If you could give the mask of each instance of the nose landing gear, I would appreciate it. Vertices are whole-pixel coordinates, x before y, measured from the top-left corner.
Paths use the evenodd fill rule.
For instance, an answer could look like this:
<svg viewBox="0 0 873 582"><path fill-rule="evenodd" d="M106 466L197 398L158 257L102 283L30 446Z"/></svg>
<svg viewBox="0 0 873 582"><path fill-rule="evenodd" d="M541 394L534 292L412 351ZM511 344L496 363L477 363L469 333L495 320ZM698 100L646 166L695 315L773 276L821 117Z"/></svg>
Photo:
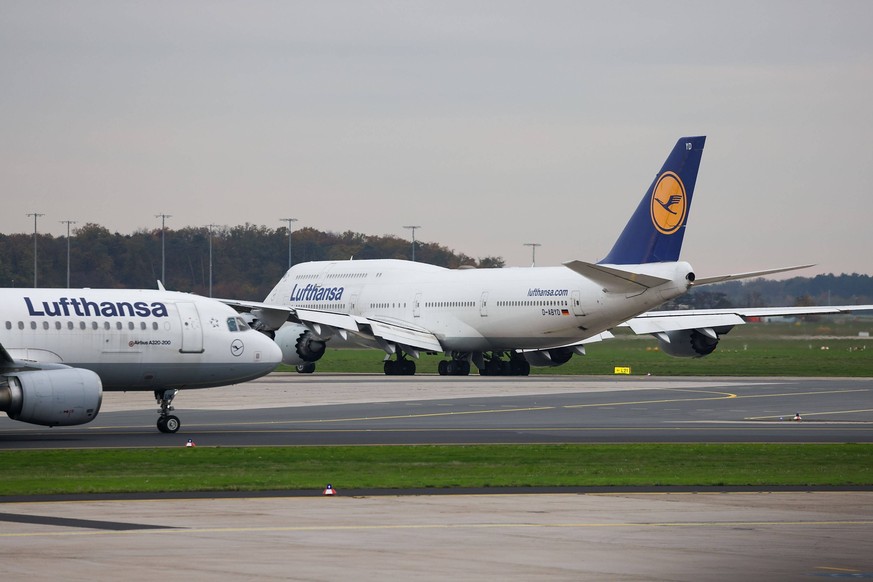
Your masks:
<svg viewBox="0 0 873 582"><path fill-rule="evenodd" d="M165 433L176 433L181 426L181 422L177 416L168 413L175 409L171 404L178 391L177 389L168 389L164 390L156 390L154 394L157 402L161 407L159 411L160 416L157 422L157 427L160 432Z"/></svg>

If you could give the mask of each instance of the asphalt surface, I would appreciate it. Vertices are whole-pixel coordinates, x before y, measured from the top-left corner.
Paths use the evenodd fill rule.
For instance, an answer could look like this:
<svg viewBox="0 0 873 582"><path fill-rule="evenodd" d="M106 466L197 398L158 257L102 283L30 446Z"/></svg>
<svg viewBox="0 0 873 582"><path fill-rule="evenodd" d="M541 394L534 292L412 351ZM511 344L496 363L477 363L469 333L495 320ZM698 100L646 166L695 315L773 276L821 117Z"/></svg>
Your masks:
<svg viewBox="0 0 873 582"><path fill-rule="evenodd" d="M4 580L107 580L326 580L642 580L685 581L873 579L873 492L866 490L809 491L801 487L767 491L742 489L576 490L557 494L540 491L439 495L414 490L405 495L340 490L327 497L320 492L199 495L120 496L0 499L0 548ZM488 442L870 442L873 437L873 381L840 379L586 378L536 377L511 379L416 377L275 375L240 386L181 393L175 402L183 429L175 435L158 434L150 393L109 393L97 420L86 426L48 429L0 419L0 449L183 446L189 438L199 446ZM13 455L2 472L15 474Z"/></svg>
<svg viewBox="0 0 873 582"><path fill-rule="evenodd" d="M721 442L873 442L873 379L688 378L610 377L447 378L436 376L405 377L274 374L264 379L234 387L180 392L174 403L183 428L176 435L159 434L154 425L157 415L150 392L106 393L103 407L95 422L79 427L36 427L0 418L0 449L176 446L190 438L199 446L269 446L371 444Z"/></svg>

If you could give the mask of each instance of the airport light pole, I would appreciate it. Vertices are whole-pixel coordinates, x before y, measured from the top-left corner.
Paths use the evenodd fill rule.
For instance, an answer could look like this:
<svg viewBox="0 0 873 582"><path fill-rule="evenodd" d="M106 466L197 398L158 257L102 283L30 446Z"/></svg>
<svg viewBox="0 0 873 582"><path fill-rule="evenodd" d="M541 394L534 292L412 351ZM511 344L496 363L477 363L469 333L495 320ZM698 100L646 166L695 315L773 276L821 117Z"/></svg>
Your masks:
<svg viewBox="0 0 873 582"><path fill-rule="evenodd" d="M158 214L154 217L162 219L161 237L162 247L162 266L161 283L166 286L165 271L165 222L167 218L171 218L171 215L165 214Z"/></svg>
<svg viewBox="0 0 873 582"><path fill-rule="evenodd" d="M70 228L71 224L76 224L78 221L68 220L61 220L60 223L67 225L67 233L66 237L67 241L67 272L66 285L69 290L70 286Z"/></svg>
<svg viewBox="0 0 873 582"><path fill-rule="evenodd" d="M283 218L279 221L284 221L288 223L288 268L290 269L292 265L291 242L292 224L299 220L295 218Z"/></svg>
<svg viewBox="0 0 873 582"><path fill-rule="evenodd" d="M523 246L530 246L532 249L532 266L535 267L535 258L536 248L540 246L543 246L539 243L523 243Z"/></svg>
<svg viewBox="0 0 873 582"><path fill-rule="evenodd" d="M212 292L213 280L213 252L212 241L213 229L219 225L213 224L206 225L210 234L208 238L209 242L209 297L211 298L213 294Z"/></svg>
<svg viewBox="0 0 873 582"><path fill-rule="evenodd" d="M415 246L416 242L415 235L415 230L422 227L419 225L407 225L402 228L409 229L412 231L412 261L415 262Z"/></svg>
<svg viewBox="0 0 873 582"><path fill-rule="evenodd" d="M33 285L35 289L37 286L37 223L37 218L45 215L42 213L37 213L35 212L26 214L26 216L32 216L34 219L34 233L33 272Z"/></svg>

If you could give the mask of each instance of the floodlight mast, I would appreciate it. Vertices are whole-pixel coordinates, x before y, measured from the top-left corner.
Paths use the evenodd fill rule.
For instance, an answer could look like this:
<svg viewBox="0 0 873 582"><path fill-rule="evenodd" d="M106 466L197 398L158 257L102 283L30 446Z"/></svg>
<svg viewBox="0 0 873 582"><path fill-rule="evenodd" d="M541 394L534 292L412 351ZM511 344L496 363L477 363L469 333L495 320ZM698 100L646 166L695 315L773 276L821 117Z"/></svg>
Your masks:
<svg viewBox="0 0 873 582"><path fill-rule="evenodd" d="M279 221L284 221L288 223L288 269L290 269L292 265L291 240L292 226L293 223L299 220L295 218L283 218Z"/></svg>
<svg viewBox="0 0 873 582"><path fill-rule="evenodd" d="M69 290L70 286L70 228L71 224L76 224L78 221L68 220L61 220L60 223L67 225L67 233L66 237L67 247L67 266L66 281L66 285Z"/></svg>
<svg viewBox="0 0 873 582"><path fill-rule="evenodd" d="M165 222L167 218L171 218L171 215L165 214L158 214L154 217L162 219L161 237L162 247L162 268L161 283L166 286L165 269Z"/></svg>
<svg viewBox="0 0 873 582"><path fill-rule="evenodd" d="M523 243L523 246L530 246L532 249L532 267L536 267L536 261L535 256L537 247L542 246L540 243Z"/></svg>
<svg viewBox="0 0 873 582"><path fill-rule="evenodd" d="M416 243L415 234L415 230L422 227L419 225L407 225L402 228L409 229L412 231L412 253L411 258L412 262L415 262L415 247Z"/></svg>
<svg viewBox="0 0 873 582"><path fill-rule="evenodd" d="M38 217L44 216L44 213L27 213L26 216L32 216L34 219L34 238L33 269L33 285L35 289L37 286L37 221Z"/></svg>

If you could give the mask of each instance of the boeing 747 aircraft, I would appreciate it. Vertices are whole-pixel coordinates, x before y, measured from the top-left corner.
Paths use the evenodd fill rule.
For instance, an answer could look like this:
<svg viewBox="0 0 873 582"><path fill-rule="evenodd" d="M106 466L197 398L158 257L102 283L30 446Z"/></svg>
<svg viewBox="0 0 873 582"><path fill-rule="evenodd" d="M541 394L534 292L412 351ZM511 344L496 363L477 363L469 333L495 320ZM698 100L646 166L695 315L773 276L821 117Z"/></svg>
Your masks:
<svg viewBox="0 0 873 582"><path fill-rule="evenodd" d="M173 400L179 389L206 388L246 382L272 372L281 359L281 351L271 339L255 331L231 308L217 301L200 296L162 290L70 289L0 289L0 410L15 420L46 426L78 425L92 421L100 410L103 391L153 391L161 408L157 426L161 432L174 433L180 429L180 419L171 413Z"/></svg>
<svg viewBox="0 0 873 582"><path fill-rule="evenodd" d="M713 352L721 336L753 316L810 314L873 309L869 306L704 310L661 312L651 310L687 292L692 286L763 275L800 268L793 267L699 279L689 263L678 261L705 141L703 136L680 138L610 252L597 264L575 260L556 267L452 270L426 264L396 260L329 261L298 264L289 269L263 302L225 301L244 313L254 327L274 335L283 352L283 362L311 372L328 345L350 342L385 350L385 374L414 374L419 353L444 353L449 357L438 364L441 375L467 375L473 363L481 374L528 375L531 366L557 366L566 362L575 354L584 354L586 343L611 338L614 327L627 326L635 333L655 335L664 352L677 357L701 357Z"/></svg>

